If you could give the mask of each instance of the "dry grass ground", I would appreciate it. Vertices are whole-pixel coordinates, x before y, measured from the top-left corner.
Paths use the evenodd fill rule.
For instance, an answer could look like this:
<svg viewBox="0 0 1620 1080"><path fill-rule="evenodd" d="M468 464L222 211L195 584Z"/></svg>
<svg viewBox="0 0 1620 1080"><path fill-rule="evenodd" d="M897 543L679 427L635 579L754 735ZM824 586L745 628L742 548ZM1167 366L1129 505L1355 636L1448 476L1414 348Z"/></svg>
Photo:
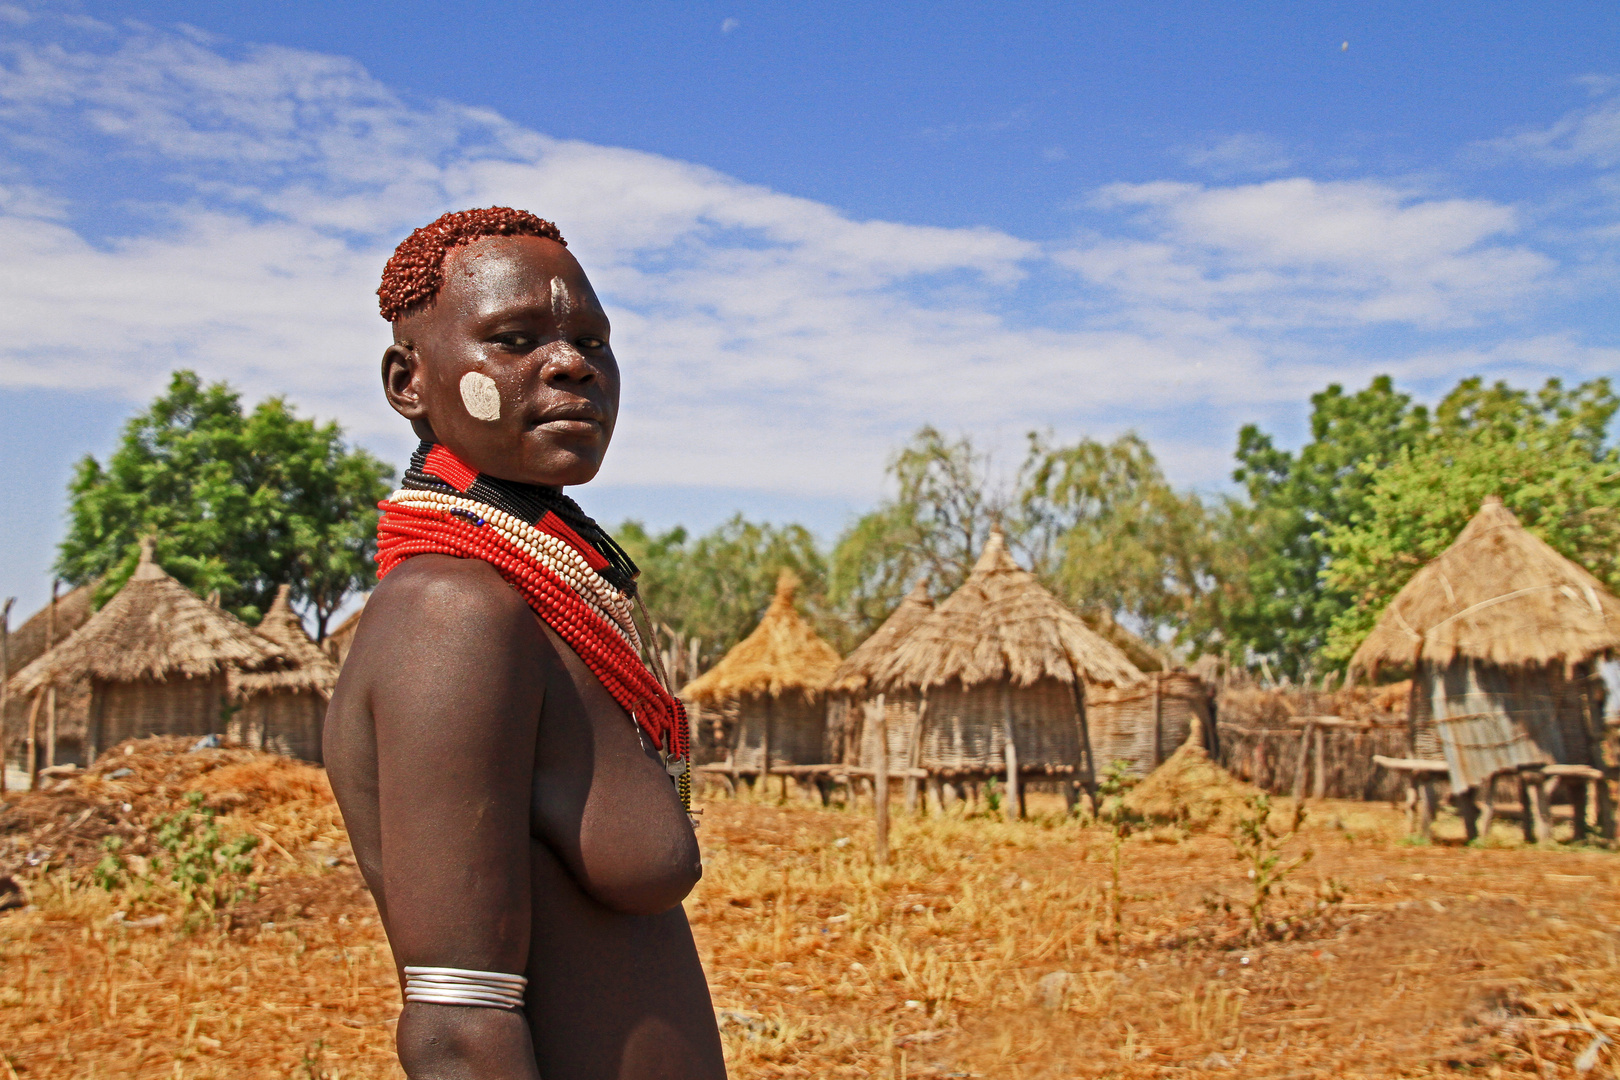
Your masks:
<svg viewBox="0 0 1620 1080"><path fill-rule="evenodd" d="M1431 847L1401 843L1402 819L1383 805L1317 803L1284 854L1315 851L1269 908L1266 940L1248 934L1249 881L1228 837L1159 828L1118 842L1113 830L1062 820L1056 801L1033 800L1038 819L1018 824L952 815L896 821L891 867L872 868L870 814L744 798L708 802L704 828L706 878L687 904L709 973L734 1076L1011 1077L1616 1076L1620 1035L1620 859L1606 851L1526 847L1502 824L1485 847L1461 847L1459 826ZM32 907L0 914L0 1078L398 1078L390 1042L399 999L385 942L347 852L319 771L239 761L168 784L208 791L226 832L259 834L258 894L217 921L183 930L160 894L108 893L88 882L83 860L27 879ZM14 849L69 850L61 832L83 814L23 816L15 804L0 819ZM113 781L91 776L68 792L29 797L107 801Z"/></svg>

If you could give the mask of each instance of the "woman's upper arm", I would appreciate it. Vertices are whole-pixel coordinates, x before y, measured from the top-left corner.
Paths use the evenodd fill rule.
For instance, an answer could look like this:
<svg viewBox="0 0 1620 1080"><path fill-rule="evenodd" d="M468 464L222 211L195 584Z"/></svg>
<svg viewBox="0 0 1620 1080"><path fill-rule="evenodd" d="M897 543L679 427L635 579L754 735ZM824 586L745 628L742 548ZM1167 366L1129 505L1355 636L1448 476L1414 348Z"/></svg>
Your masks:
<svg viewBox="0 0 1620 1080"><path fill-rule="evenodd" d="M543 689L538 651L543 641L523 602L484 564L463 562L401 567L386 604L394 621L384 667L372 684L370 705L376 734L381 859L390 941L398 963L520 973L525 969L530 935L530 813L535 741Z"/></svg>

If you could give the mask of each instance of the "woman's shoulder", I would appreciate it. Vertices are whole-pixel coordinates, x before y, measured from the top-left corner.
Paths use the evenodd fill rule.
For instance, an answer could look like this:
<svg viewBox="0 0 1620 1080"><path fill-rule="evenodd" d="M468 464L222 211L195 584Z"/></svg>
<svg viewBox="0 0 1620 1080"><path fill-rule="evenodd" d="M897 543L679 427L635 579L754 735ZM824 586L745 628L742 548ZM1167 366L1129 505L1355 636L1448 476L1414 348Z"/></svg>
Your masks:
<svg viewBox="0 0 1620 1080"><path fill-rule="evenodd" d="M371 594L348 661L386 658L394 655L420 657L426 652L447 659L458 658L497 663L515 650L528 653L551 649L524 599L486 561L425 553L407 560L391 571Z"/></svg>

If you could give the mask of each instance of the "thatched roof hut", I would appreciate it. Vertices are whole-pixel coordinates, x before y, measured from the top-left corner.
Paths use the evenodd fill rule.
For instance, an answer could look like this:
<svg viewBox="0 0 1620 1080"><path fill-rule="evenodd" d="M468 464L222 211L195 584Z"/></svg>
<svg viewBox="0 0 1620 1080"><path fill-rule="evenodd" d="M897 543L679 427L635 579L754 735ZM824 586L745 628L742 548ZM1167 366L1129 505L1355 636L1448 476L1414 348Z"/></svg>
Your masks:
<svg viewBox="0 0 1620 1080"><path fill-rule="evenodd" d="M1525 529L1500 500L1492 495L1449 547L1403 586L1351 660L1351 668L1370 673L1390 664L1416 669L1410 711L1414 752L1420 757L1447 761L1454 792L1467 791L1497 772L1529 764L1599 764L1601 733L1591 660L1620 644L1620 601L1598 579Z"/></svg>
<svg viewBox="0 0 1620 1080"><path fill-rule="evenodd" d="M11 682L11 693L31 696L52 685L62 690L89 683L91 698L87 727L80 740L86 764L99 750L130 737L158 734L205 734L222 731L231 678L240 673L290 668L294 661L281 646L257 634L227 612L196 597L152 560L150 542L145 542L137 570L121 590L73 634L20 671Z"/></svg>
<svg viewBox="0 0 1620 1080"><path fill-rule="evenodd" d="M926 619L935 609L924 582L919 582L882 624L841 663L831 676L829 689L835 692L857 694L864 691L876 671L906 636Z"/></svg>
<svg viewBox="0 0 1620 1080"><path fill-rule="evenodd" d="M992 535L966 582L906 636L872 674L872 687L882 690L1007 682L1025 688L1047 679L1071 685L1077 676L1089 684L1115 685L1138 680L1143 674L1120 649L1101 636L1013 561L999 528Z"/></svg>
<svg viewBox="0 0 1620 1080"><path fill-rule="evenodd" d="M282 584L272 605L256 629L258 634L280 646L292 660L290 667L232 672L231 696L240 706L230 719L228 735L236 742L259 749L265 749L320 763L323 725L326 707L338 677L338 666L310 638L289 601L290 587Z"/></svg>
<svg viewBox="0 0 1620 1080"><path fill-rule="evenodd" d="M1089 742L1084 735L1086 686L1112 686L1141 680L1142 674L1120 649L1103 638L1013 561L998 528L965 583L905 635L871 671L868 692L884 694L886 723L894 706L916 696L916 720L889 726L888 757L892 765L922 768L936 775L986 776L1005 771L1011 783L1024 775L1073 776L1089 773ZM875 739L869 734L862 739L862 765L874 757Z"/></svg>
<svg viewBox="0 0 1620 1080"><path fill-rule="evenodd" d="M345 661L354 641L369 594L361 599L361 606L348 616L333 630L326 637L320 646L340 668Z"/></svg>
<svg viewBox="0 0 1620 1080"><path fill-rule="evenodd" d="M840 661L839 654L810 627L794 605L798 580L785 569L779 578L774 597L759 625L707 672L685 685L682 698L720 715L720 723L701 725L696 743L699 763L728 760L742 772L758 771L768 755L771 764L811 764L827 761L825 696L828 684Z"/></svg>
<svg viewBox="0 0 1620 1080"><path fill-rule="evenodd" d="M868 687L872 674L902 640L935 609L925 583L919 582L879 627L848 656L834 672L829 684L828 731L834 757L845 762L858 762L864 759L859 743L863 733L862 711L869 696ZM908 729L915 720L917 697L913 695L892 695L885 705L890 730Z"/></svg>
<svg viewBox="0 0 1620 1080"><path fill-rule="evenodd" d="M93 614L92 596L96 581L75 588L55 599L54 612L49 602L8 634L5 669L0 672L0 679L7 680L76 630ZM27 737L27 719L31 703L27 697L11 693L5 702L3 721L4 740L0 742L0 761L21 761ZM89 702L88 687L77 687L67 693L58 693L52 704L56 731L82 731L85 726ZM49 763L57 763L48 750L45 759ZM64 764L72 755L61 759Z"/></svg>

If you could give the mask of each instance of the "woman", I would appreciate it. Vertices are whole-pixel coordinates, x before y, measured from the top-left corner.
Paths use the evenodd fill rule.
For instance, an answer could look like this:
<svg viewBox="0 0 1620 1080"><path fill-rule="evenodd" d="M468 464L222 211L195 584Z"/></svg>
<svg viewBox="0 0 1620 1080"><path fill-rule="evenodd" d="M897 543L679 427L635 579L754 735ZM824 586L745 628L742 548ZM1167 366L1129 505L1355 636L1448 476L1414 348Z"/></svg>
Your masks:
<svg viewBox="0 0 1620 1080"><path fill-rule="evenodd" d="M325 758L359 864L378 905L406 990L396 1045L411 1079L722 1078L725 1073L711 1003L681 902L701 875L699 852L684 801L685 721L678 704L643 665L631 612L636 567L560 490L595 477L615 429L620 385L606 314L555 226L521 211L493 208L445 215L402 242L386 267L378 298L394 334L382 364L385 395L422 440L401 489L390 498L379 526L379 578L330 705L325 734Z"/></svg>

